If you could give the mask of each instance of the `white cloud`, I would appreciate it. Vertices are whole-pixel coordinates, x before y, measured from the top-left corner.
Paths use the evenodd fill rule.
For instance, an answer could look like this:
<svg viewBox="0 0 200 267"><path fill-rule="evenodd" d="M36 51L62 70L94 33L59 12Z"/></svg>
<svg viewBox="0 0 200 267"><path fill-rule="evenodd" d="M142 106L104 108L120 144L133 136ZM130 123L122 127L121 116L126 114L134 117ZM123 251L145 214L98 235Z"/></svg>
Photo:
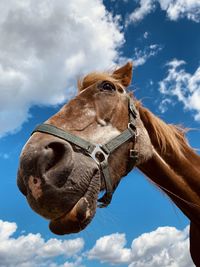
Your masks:
<svg viewBox="0 0 200 267"><path fill-rule="evenodd" d="M155 8L154 2L156 1L152 0L140 0L139 3L140 6L133 11L129 16L127 23L127 24L131 23L135 23L139 22L147 15L152 12Z"/></svg>
<svg viewBox="0 0 200 267"><path fill-rule="evenodd" d="M162 10L166 11L167 13L168 18L175 21L181 18L183 18L185 17L190 20L197 22L197 23L200 22L200 1L194 0L178 0L174 1L170 0L159 0L160 5Z"/></svg>
<svg viewBox="0 0 200 267"><path fill-rule="evenodd" d="M153 44L147 47L143 50L136 48L135 48L134 52L133 61L134 67L140 66L146 63L147 60L152 57L157 55L162 49L162 46L161 46L157 44Z"/></svg>
<svg viewBox="0 0 200 267"><path fill-rule="evenodd" d="M184 107L188 110L194 111L196 115L194 115L196 120L200 120L200 68L199 66L193 74L187 73L183 67L185 63L185 62L181 60L174 59L167 64L168 68L168 72L166 78L159 82L159 89L162 94L169 96L173 96L177 97L178 100L183 103Z"/></svg>
<svg viewBox="0 0 200 267"><path fill-rule="evenodd" d="M161 113L165 113L168 109L168 107L170 104L173 105L173 103L171 99L167 98L163 99L159 105L159 111L160 109Z"/></svg>
<svg viewBox="0 0 200 267"><path fill-rule="evenodd" d="M96 241L95 245L88 253L89 259L97 259L103 262L107 262L110 264L126 264L130 267L175 267L194 267L189 254L188 227L181 231L173 227L160 227L152 232L143 234L137 238L133 240L132 244L130 248L125 248L126 243L126 239L124 234L114 234L102 237Z"/></svg>
<svg viewBox="0 0 200 267"><path fill-rule="evenodd" d="M18 129L29 117L29 108L33 105L53 105L63 102L72 93L71 90L80 74L93 70L110 68L114 62L118 60L118 49L124 41L124 37L116 18L114 18L106 11L102 1L98 0L62 0L58 1L54 0L9 0L11 1L1 0L0 5L1 14L0 21L0 128L0 136Z"/></svg>
<svg viewBox="0 0 200 267"><path fill-rule="evenodd" d="M149 37L149 32L144 32L143 36L145 40L146 39Z"/></svg>
<svg viewBox="0 0 200 267"><path fill-rule="evenodd" d="M156 230L149 233L143 234L132 242L132 261L129 267L141 267L145 266L150 267L189 267L194 266L191 260L189 252L188 227L181 231L173 227L160 227Z"/></svg>
<svg viewBox="0 0 200 267"><path fill-rule="evenodd" d="M7 222L0 220L0 266L5 267L36 267L40 266L47 267L68 267L81 266L81 260L79 255L81 250L83 249L84 243L83 239L78 238L71 240L61 240L54 238L46 241L42 238L40 234L34 234L22 235L17 238L13 238L12 236L16 231L17 227L16 223ZM61 257L62 255L64 261L62 265L58 265L53 261L57 256ZM75 261L73 262L66 261L66 259L71 259Z"/></svg>
<svg viewBox="0 0 200 267"><path fill-rule="evenodd" d="M116 233L99 238L92 249L86 252L82 251L84 246L84 241L82 238L78 238L70 240L64 240L53 238L45 241L40 234L31 234L16 236L17 224L0 220L0 266L5 267L84 267L84 261L96 259L96 260L113 265L124 264L130 267L185 267L194 267L189 254L189 243L188 234L189 226L182 230L178 230L173 227L160 227L151 232L143 234L133 240L131 246L127 247L127 243L125 234Z"/></svg>
<svg viewBox="0 0 200 267"><path fill-rule="evenodd" d="M200 22L200 1L194 0L140 0L139 3L139 7L134 10L129 16L128 21L127 19L127 24L140 22L142 20L150 13L154 11L157 5L155 4L159 3L161 9L166 12L167 17L171 20L175 21L181 18L186 18L195 22Z"/></svg>
<svg viewBox="0 0 200 267"><path fill-rule="evenodd" d="M102 237L101 238L97 240L95 245L88 253L88 258L91 259L97 259L101 261L102 262L108 262L112 264L116 264L129 263L131 258L131 253L130 249L123 247L126 245L126 241L125 234L124 234L117 233Z"/></svg>

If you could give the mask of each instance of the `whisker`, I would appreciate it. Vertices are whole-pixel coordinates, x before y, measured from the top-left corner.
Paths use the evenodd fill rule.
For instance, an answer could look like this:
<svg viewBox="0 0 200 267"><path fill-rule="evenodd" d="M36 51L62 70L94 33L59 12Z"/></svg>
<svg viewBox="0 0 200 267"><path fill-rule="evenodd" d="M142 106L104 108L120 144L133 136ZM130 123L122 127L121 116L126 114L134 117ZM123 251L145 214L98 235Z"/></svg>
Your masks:
<svg viewBox="0 0 200 267"><path fill-rule="evenodd" d="M166 187L162 186L154 181L151 181L154 185L159 187L160 189L165 191L176 197L180 200L181 200L187 204L193 207L197 207L200 208L200 205L197 204L187 200L181 197L175 193L170 190L169 191Z"/></svg>

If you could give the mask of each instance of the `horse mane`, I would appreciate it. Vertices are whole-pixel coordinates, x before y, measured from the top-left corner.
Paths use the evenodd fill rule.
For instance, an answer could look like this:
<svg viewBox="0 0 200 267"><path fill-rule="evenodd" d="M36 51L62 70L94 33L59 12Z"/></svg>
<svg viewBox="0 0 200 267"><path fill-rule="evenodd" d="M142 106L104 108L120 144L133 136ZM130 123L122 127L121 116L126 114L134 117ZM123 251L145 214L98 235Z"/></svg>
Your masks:
<svg viewBox="0 0 200 267"><path fill-rule="evenodd" d="M149 111L148 109L143 107L140 101L136 101L136 106L139 112L142 121L150 137L152 143L157 151L162 155L166 153L168 153L168 154L173 152L173 155L179 157L184 156L185 151L189 151L195 153L193 149L189 146L188 142L185 136L185 133L189 130L187 129L177 125L171 124L167 124L162 120Z"/></svg>

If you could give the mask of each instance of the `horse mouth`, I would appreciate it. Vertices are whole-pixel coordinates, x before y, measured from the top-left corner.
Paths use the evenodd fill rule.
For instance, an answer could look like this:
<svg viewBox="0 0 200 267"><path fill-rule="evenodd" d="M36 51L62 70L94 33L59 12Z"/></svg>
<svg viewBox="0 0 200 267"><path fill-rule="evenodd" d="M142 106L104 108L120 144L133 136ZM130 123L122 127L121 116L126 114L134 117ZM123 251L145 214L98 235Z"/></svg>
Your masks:
<svg viewBox="0 0 200 267"><path fill-rule="evenodd" d="M92 178L90 182L89 186L86 192L76 203L71 210L60 216L53 219L51 219L49 226L50 230L55 234L60 235L75 233L79 232L82 230L90 223L94 216L96 211L98 195L101 185L101 181L99 172L97 172Z"/></svg>
<svg viewBox="0 0 200 267"><path fill-rule="evenodd" d="M75 233L79 232L85 228L89 223L92 219L95 213L96 208L91 209L91 205L87 198L86 197L82 197L69 212L57 218L50 221L49 227L51 231L55 234L59 235Z"/></svg>
<svg viewBox="0 0 200 267"><path fill-rule="evenodd" d="M22 193L26 195L27 200L32 209L37 213L44 217L50 221L49 227L52 232L58 235L62 235L67 234L76 233L82 230L90 223L94 216L96 211L98 195L100 190L101 184L101 175L99 169L94 170L89 172L87 176L81 177L86 182L82 181L82 187L81 185L81 181L74 187L68 186L61 188L57 188L48 184L49 183L42 182L42 178L35 177L30 175L25 184L23 181L23 172L19 171L18 181L18 185Z"/></svg>

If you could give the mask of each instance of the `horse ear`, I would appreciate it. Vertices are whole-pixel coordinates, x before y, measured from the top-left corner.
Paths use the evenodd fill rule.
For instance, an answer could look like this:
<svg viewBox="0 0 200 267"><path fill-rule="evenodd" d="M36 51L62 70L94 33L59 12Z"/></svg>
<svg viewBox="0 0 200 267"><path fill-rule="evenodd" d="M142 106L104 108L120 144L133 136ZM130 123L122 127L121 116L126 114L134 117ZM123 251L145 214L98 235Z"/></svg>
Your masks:
<svg viewBox="0 0 200 267"><path fill-rule="evenodd" d="M128 63L113 72L112 77L118 80L120 80L121 84L126 87L130 85L132 78L132 70L133 66L131 62L128 62Z"/></svg>

